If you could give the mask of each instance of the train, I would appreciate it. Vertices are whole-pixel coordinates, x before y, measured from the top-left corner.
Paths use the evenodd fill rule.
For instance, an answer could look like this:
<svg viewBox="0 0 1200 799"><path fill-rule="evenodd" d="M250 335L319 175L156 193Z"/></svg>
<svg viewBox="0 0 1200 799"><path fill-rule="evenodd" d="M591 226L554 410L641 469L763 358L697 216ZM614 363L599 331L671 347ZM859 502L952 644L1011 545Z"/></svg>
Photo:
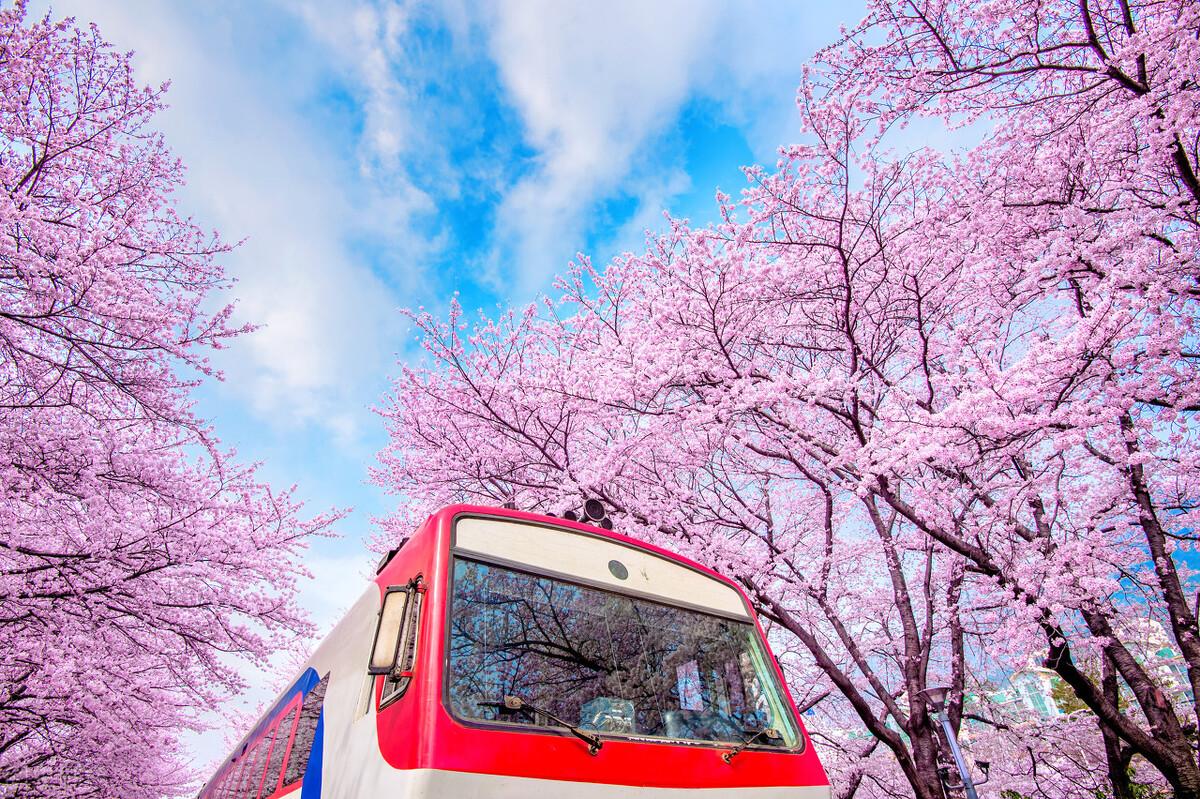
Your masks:
<svg viewBox="0 0 1200 799"><path fill-rule="evenodd" d="M694 562L615 531L594 500L579 512L556 517L503 508L455 504L432 515L397 549L384 556L372 583L312 654L302 671L219 766L197 796L201 799L474 799L680 799L685 796L760 799L830 799L829 782L746 594L732 581Z"/></svg>

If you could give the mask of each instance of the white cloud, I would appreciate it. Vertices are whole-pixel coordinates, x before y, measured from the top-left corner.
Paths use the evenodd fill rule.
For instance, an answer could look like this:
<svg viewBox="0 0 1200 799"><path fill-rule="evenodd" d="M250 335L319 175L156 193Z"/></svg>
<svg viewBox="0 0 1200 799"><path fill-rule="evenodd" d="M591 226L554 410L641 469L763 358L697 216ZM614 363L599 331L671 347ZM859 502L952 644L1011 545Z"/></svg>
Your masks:
<svg viewBox="0 0 1200 799"><path fill-rule="evenodd" d="M318 637L324 637L368 588L374 576L376 554L360 551L353 554L342 555L331 553L314 552L304 563L312 575L312 579L301 581L297 603L310 611L312 620L318 630Z"/></svg>
<svg viewBox="0 0 1200 799"><path fill-rule="evenodd" d="M408 212L434 210L428 198L414 187L406 175L409 165L441 157L438 121L426 111L420 91L426 83L436 83L445 76L437 75L425 61L430 51L414 29L422 10L407 0L336 0L329 2L307 0L297 3L279 3L281 9L302 19L310 36L323 47L323 56L348 79L362 110L363 124L358 150L360 174L390 196L407 195L412 199ZM465 12L445 2L443 22L453 29L464 25Z"/></svg>
<svg viewBox="0 0 1200 799"><path fill-rule="evenodd" d="M394 171L399 167L401 156L410 151L417 131L410 121L408 107L412 100L408 85L397 77L394 64L403 51L402 42L409 31L411 12L405 3L361 3L344 5L307 2L294 6L313 36L324 44L341 69L351 72L363 90L363 111L365 120L360 167L365 175Z"/></svg>
<svg viewBox="0 0 1200 799"><path fill-rule="evenodd" d="M597 245L598 251L615 253L636 252L644 248L647 231L653 233L664 226L664 210L670 207L671 200L691 190L693 186L690 176L682 170L674 170L662 175L656 175L652 178L633 181L627 190L638 198L637 205L629 219L607 235L599 238Z"/></svg>
<svg viewBox="0 0 1200 799"><path fill-rule="evenodd" d="M153 84L170 78L169 107L155 121L189 169L181 204L204 225L217 228L228 241L246 241L225 259L228 274L238 281L231 295L238 300L238 318L264 327L238 341L215 361L227 374L226 390L276 424L317 423L328 427L339 441L354 441L369 418L365 407L382 391L382 376L390 366L388 344L399 337L398 299L352 248L356 237L371 235L404 236L407 217L428 202L413 188L389 183L385 192L355 194L356 175L346 176L335 144L324 139L302 112L309 83L301 76L285 85L272 78L271 69L320 70L307 53L284 66L261 53L240 51L236 28L254 21L237 10L143 2L98 5L55 1L54 12L98 22L105 37L121 49L134 49L138 79ZM379 141L403 134L398 118L381 119Z"/></svg>
<svg viewBox="0 0 1200 799"><path fill-rule="evenodd" d="M536 171L509 191L498 213L499 250L512 257L521 294L537 290L547 276L565 266L558 258L582 244L586 221L583 214L597 198L615 189L627 174L635 154L645 139L669 123L691 88L695 67L713 36L718 17L710 4L682 2L647 3L625 0L613 3L501 2L493 10L490 46L504 83L523 120L527 141L539 151Z"/></svg>
<svg viewBox="0 0 1200 799"><path fill-rule="evenodd" d="M767 157L795 120L790 101L801 63L816 44L793 40L812 10L781 0L752 8L709 0L618 1L608 4L502 0L483 8L452 0L414 10L409 2L284 3L260 8L160 4L147 0L98 5L79 0L56 0L53 10L95 20L118 47L136 50L139 75L145 81L172 79L171 105L158 121L190 170L183 203L197 218L246 243L227 259L242 318L266 327L236 343L219 361L229 377L226 390L274 423L322 423L339 441L354 442L390 367L390 348L403 339L396 310L425 285L425 265L443 252L445 239L416 233L413 218L437 210L407 176L413 163L434 174L440 192L452 197L457 180L495 182L502 173L464 175L448 162L437 119L430 119L417 87L439 77L424 60L414 18L434 12L450 32L450 49L463 51L484 41L534 154L534 170L513 185L500 185L490 257L482 266L513 301L535 292L595 232L588 215L600 199L617 194L634 197L638 209L626 229L601 235L601 241L625 242L690 184L675 163L644 167L638 154L672 125L689 97L708 96L749 130L757 156ZM351 77L361 102L362 126L356 160L346 164L346 142L330 142L305 110L317 82L332 72ZM307 49L286 37L246 36L247 26L278 26L300 19L308 36ZM365 239L373 242L374 270L354 247Z"/></svg>
<svg viewBox="0 0 1200 799"><path fill-rule="evenodd" d="M672 196L663 187L684 191L690 185L672 175L634 175L639 149L673 122L682 105L692 96L709 96L749 129L752 147L765 154L787 141L786 130L796 119L791 100L800 75L800 66L811 51L797 34L812 11L794 3L740 4L678 0L650 3L632 0L604 3L566 3L553 1L501 0L492 8L490 47L506 87L524 122L527 141L538 149L537 169L508 192L499 211L496 258L512 257L519 293L528 294L565 265L561 259L583 244L588 211L598 199L619 189L639 199L634 226L656 217Z"/></svg>
<svg viewBox="0 0 1200 799"><path fill-rule="evenodd" d="M757 158L773 162L774 148L794 138L796 114L792 100L803 62L828 34L830 13L855 17L859 10L843 6L832 12L784 0L745 5L717 0L617 0L603 4L554 0L498 0L477 6L454 0L420 4L407 0L362 0L341 6L306 0L299 15L357 85L365 116L360 157L364 174L407 186L403 167L416 163L435 174L439 192L452 197L460 180L492 182L496 175L466 174L445 159L442 123L415 87L445 81L420 34L421 22L438 22L448 30L452 55L473 56L481 40L494 62L507 100L519 113L524 141L534 150L533 171L512 185L500 185L490 253L475 265L498 292L518 303L540 288L595 231L588 216L599 200L612 195L632 196L638 207L633 227L657 218L672 196L664 187L685 191L692 186L678 177L679 164L645 166L638 155L673 125L682 106L692 97L709 97L728 119L744 129ZM600 239L624 241L627 231L615 231ZM438 252L441 241L425 243L424 255Z"/></svg>
<svg viewBox="0 0 1200 799"><path fill-rule="evenodd" d="M494 180L494 175L462 175L444 160L439 124L412 87L446 78L433 72L425 43L416 40L417 17L431 15L449 30L449 47L463 54L482 39L497 69L509 103L519 112L525 142L534 149L534 171L513 185L501 186L490 255L479 265L485 279L510 300L520 301L539 289L585 241L591 229L588 214L599 199L616 194L635 197L638 209L632 224L601 239L623 241L646 220L656 220L673 195L662 188L686 191L691 184L679 178L679 165L667 165L663 174L637 174L639 153L673 124L683 104L696 95L713 99L731 121L744 128L757 158L772 161L774 148L793 139L796 116L792 100L803 62L822 41L804 38L808 27L825 36L830 24L808 24L822 10L784 0L745 5L715 0L618 0L603 4L554 0L499 0L476 6L453 0L418 6L409 0L367 0L336 8L310 0L299 8L301 17L359 86L365 115L361 156L364 173L402 181L403 164L417 161L438 172L438 190L453 196L457 180ZM857 9L841 7L837 13L855 16ZM424 252L436 252L440 242L430 242Z"/></svg>

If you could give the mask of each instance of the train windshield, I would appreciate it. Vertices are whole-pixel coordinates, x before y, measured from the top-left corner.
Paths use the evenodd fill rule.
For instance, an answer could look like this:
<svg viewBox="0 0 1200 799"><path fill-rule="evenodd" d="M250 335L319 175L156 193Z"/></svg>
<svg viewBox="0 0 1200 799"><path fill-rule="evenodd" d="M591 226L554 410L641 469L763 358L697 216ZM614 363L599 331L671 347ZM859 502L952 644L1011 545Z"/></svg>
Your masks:
<svg viewBox="0 0 1200 799"><path fill-rule="evenodd" d="M755 744L794 747L799 743L796 727L763 644L752 624L462 558L455 560L446 694L452 712L461 719L546 727L569 724L595 733L701 742L741 743L758 734ZM504 697L519 697L524 706L520 713L504 706ZM761 734L768 729L781 733L778 739Z"/></svg>

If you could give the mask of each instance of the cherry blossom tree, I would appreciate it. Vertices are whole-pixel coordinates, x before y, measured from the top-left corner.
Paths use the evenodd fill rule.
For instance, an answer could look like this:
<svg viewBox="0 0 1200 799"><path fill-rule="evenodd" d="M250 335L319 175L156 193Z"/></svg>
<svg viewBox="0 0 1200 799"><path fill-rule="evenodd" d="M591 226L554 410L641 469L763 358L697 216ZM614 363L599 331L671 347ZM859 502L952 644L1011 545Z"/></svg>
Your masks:
<svg viewBox="0 0 1200 799"><path fill-rule="evenodd" d="M1177 796L1200 796L1195 749L1198 695L1194 580L1183 562L1196 543L1196 343L1200 10L1194 3L1011 2L873 3L868 18L818 58L798 95L806 141L783 150L775 171L755 168L739 203L720 197L721 223L698 230L677 219L639 255L625 255L598 271L583 259L559 282L560 298L468 328L455 305L447 322L416 314L432 363L404 370L383 410L393 442L381 455L378 482L417 500L384 530L398 537L430 506L465 497L561 512L592 496L606 501L624 531L663 542L741 580L780 635L793 636L820 674L799 669L801 697L834 691L877 742L858 749L842 736L847 790L893 793L896 773L853 765L882 748L916 797L943 795L936 768L946 751L922 691L932 683L952 685L951 721L987 727L974 737L982 751L1030 751L1040 773L1013 764L990 788L1091 796L1100 767L1112 796L1132 797L1135 780L1167 783ZM1043 733L964 705L997 666L1033 661L1053 670L1085 708L1066 734L1076 748L1033 746ZM892 132L920 115L991 128L982 144L962 156L888 152ZM1177 685L1138 650L1139 629L1147 619L1160 622L1182 654L1188 679Z"/></svg>
<svg viewBox="0 0 1200 799"><path fill-rule="evenodd" d="M561 512L582 496L598 496L623 520L622 530L653 538L670 537L671 546L739 579L755 597L760 613L803 644L806 655L821 667L821 690L835 689L852 704L858 723L885 745L917 796L941 796L935 728L921 694L933 675L954 683L963 695L965 638L958 611L963 579L961 563L888 508L840 489L836 477L798 459L779 456L761 409L768 369L795 371L792 346L779 340L780 315L769 309L795 301L791 280L761 246L735 252L726 243L748 229L695 233L679 226L646 256L614 264L602 276L583 263L562 283L566 306L582 309L568 318L545 320L530 313L481 328L469 342L459 338L457 316L444 326L426 315L415 318L442 369L407 375L398 388L393 435L400 457L384 456L394 473L382 481L430 496L431 505L468 494ZM912 183L880 190L892 201L915 190ZM733 353L728 342L745 339L753 342ZM811 269L823 273L825 264L811 261Z"/></svg>
<svg viewBox="0 0 1200 799"><path fill-rule="evenodd" d="M866 23L826 55L828 69L809 98L825 90L869 97L866 114L885 128L913 112L964 121L993 117L997 131L959 173L966 187L952 234L983 248L957 257L986 259L1008 320L1062 316L1030 336L1007 335L1005 357L989 356L994 373L940 412L957 411L961 434L1000 453L1016 445L1030 454L1014 461L1002 485L964 471L937 476L975 493L979 503L1009 503L999 521L1034 549L1002 560L989 547L930 525L928 531L1012 590L1041 619L1050 663L1101 721L1113 765L1139 754L1160 769L1180 795L1196 795L1196 617L1187 600L1194 590L1180 559L1194 544L1196 367L1195 342L1196 255L1200 184L1196 183L1200 12L1194 3L1082 3L875 5ZM1187 665L1189 700L1179 709L1136 656L1130 641L1131 622L1149 615L1166 624ZM1136 700L1136 712L1120 713L1115 690L1076 665L1079 656L1100 658L1102 674L1126 684ZM1057 605L1074 609L1071 632L1053 618ZM1059 597L1046 596L1047 577L1062 591ZM1082 581L1079 565L1093 573Z"/></svg>
<svg viewBox="0 0 1200 799"><path fill-rule="evenodd" d="M328 527L330 517L304 520L289 493L272 491L220 444L187 397L199 380L218 377L204 355L247 329L230 324L231 307L215 299L228 285L217 262L228 247L178 212L172 194L183 182L183 169L151 124L166 87L142 88L133 77L129 56L112 50L95 28L80 29L68 21L30 20L23 4L0 11L0 607L0 793L34 797L180 795L194 778L182 759L180 732L202 728L204 715L241 687L239 662L263 663L271 652L311 630L293 600L304 540Z"/></svg>

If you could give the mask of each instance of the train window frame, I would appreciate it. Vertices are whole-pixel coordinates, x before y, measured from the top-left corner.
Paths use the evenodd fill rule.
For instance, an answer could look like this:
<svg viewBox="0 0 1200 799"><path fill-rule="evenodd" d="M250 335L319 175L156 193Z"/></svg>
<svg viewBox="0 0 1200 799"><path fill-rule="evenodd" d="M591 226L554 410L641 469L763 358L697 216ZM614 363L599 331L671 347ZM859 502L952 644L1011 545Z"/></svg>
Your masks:
<svg viewBox="0 0 1200 799"><path fill-rule="evenodd" d="M256 748L262 750L261 768L256 781L250 786L250 790L247 795L247 799L259 799L262 795L266 773L269 763L271 750L274 745L275 734L277 725L273 722L260 736Z"/></svg>
<svg viewBox="0 0 1200 799"><path fill-rule="evenodd" d="M426 590L422 575L418 574L404 586L388 586L380 611L375 640L372 647L372 658L367 670L370 675L383 677L379 694L378 709L382 710L403 696L414 678L419 648L419 641L422 628L423 600ZM386 647L383 651L392 651L392 644L386 639L381 643L379 636L386 631L391 636L391 621L385 620L389 601L398 602L391 597L403 595L403 606L396 621L394 651L387 660L380 662L377 658L382 643ZM394 604L391 612L396 613Z"/></svg>
<svg viewBox="0 0 1200 799"><path fill-rule="evenodd" d="M221 799L236 799L237 790L243 769L243 762L240 758L231 765L223 790L224 792Z"/></svg>
<svg viewBox="0 0 1200 799"><path fill-rule="evenodd" d="M228 799L241 799L241 788L246 776L247 766L248 763L247 758L251 750L251 745L247 744L243 749L240 756L237 759L228 792Z"/></svg>
<svg viewBox="0 0 1200 799"><path fill-rule="evenodd" d="M273 726L275 731L272 747L267 754L266 768L259 796L264 799L278 793L282 787L282 781L285 774L292 744L300 716L301 696L297 694L279 713ZM284 747L274 785L268 791L265 780L271 766L271 758L276 747L282 743ZM280 736L284 722L291 718L284 739Z"/></svg>
<svg viewBox="0 0 1200 799"><path fill-rule="evenodd" d="M243 776L239 786L238 799L257 799L262 780L262 773L259 774L257 779L254 778L254 771L258 768L259 762L258 757L263 747L263 740L261 736L250 743L244 758ZM265 761L262 765L265 772Z"/></svg>
<svg viewBox="0 0 1200 799"><path fill-rule="evenodd" d="M449 688L452 618L456 588L454 578L455 565L460 560L471 561L520 573L537 578L543 578L625 596L632 599L712 616L730 621L749 624L761 637L757 639L765 659L763 665L772 672L782 688L784 679L776 661L755 618L746 619L706 608L614 588L580 578L476 553L456 551L452 548L446 580L445 625L443 645L443 676L440 688L442 706L458 723L470 728L543 733L569 734L559 725L543 726L511 723L497 720L486 720L460 716L452 707ZM799 710L786 695L779 695L779 708L792 724L796 740L794 745L768 748L772 753L802 756L808 749L808 734L799 719ZM597 733L603 739L630 740L657 745L689 746L722 749L728 747L729 742L696 740L610 732ZM757 751L764 748L755 744L752 748Z"/></svg>
<svg viewBox="0 0 1200 799"><path fill-rule="evenodd" d="M200 795L201 799L267 799L299 782L299 777L291 783L284 783L305 704L305 698L328 679L328 672L311 690L295 693L275 711L266 727L240 744L240 751L231 755ZM260 750L264 749L259 765L262 769L253 793L249 793L247 768ZM273 755L280 746L284 747L274 785L268 785L266 781Z"/></svg>
<svg viewBox="0 0 1200 799"><path fill-rule="evenodd" d="M315 744L315 730L319 726L331 673L327 671L311 688L304 692L301 699L300 708L286 755L283 771L283 783L280 790L287 790L302 783L308 765L311 760L313 748ZM299 773L291 781L287 780L295 751L295 743L300 729L299 725L307 708L314 708L313 736L309 739L303 767L298 769Z"/></svg>
<svg viewBox="0 0 1200 799"><path fill-rule="evenodd" d="M222 799L238 799L238 792L243 774L245 762L244 759L245 751L243 751L242 756L237 758L231 765L229 773L228 784L225 789L225 793Z"/></svg>

